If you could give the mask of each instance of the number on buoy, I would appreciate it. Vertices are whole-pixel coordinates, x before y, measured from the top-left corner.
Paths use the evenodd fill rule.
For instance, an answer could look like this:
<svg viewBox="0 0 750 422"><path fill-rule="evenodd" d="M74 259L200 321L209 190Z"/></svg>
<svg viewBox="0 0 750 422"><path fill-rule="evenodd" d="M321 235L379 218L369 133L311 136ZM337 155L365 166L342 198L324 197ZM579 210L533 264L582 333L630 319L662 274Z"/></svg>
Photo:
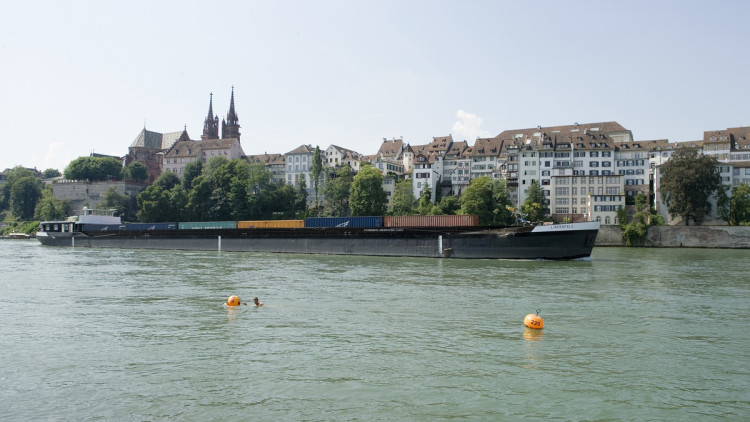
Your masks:
<svg viewBox="0 0 750 422"><path fill-rule="evenodd" d="M538 315L539 311L538 309L536 314L528 314L524 319L524 325L529 328L536 329L542 329L543 325L543 319Z"/></svg>
<svg viewBox="0 0 750 422"><path fill-rule="evenodd" d="M229 306L239 306L241 303L241 301L239 297L235 295L233 295L228 298L226 303L228 307Z"/></svg>

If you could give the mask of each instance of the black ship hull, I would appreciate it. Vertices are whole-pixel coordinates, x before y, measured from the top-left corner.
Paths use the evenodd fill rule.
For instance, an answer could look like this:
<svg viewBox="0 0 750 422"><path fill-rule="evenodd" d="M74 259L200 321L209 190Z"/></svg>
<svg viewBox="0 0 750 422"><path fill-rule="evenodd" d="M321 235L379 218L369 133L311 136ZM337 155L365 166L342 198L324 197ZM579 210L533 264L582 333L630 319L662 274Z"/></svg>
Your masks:
<svg viewBox="0 0 750 422"><path fill-rule="evenodd" d="M475 259L575 259L590 256L599 227L599 222L527 227L482 229L478 228L360 228L226 229L184 230L60 232L38 232L37 237L42 245L91 248L150 249L171 250L208 250L232 252L254 252L415 257Z"/></svg>

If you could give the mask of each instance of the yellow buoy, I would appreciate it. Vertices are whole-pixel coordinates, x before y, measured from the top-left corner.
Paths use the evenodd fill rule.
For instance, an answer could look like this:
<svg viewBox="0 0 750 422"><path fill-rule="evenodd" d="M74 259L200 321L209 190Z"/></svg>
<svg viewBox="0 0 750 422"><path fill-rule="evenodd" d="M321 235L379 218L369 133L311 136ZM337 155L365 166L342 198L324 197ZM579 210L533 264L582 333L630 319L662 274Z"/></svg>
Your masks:
<svg viewBox="0 0 750 422"><path fill-rule="evenodd" d="M241 300L238 296L234 295L233 295L228 298L226 303L228 307L229 306L238 306L241 304Z"/></svg>
<svg viewBox="0 0 750 422"><path fill-rule="evenodd" d="M537 314L528 314L524 319L524 325L529 328L536 329L542 329L543 325L543 320L538 314L539 311L537 309Z"/></svg>

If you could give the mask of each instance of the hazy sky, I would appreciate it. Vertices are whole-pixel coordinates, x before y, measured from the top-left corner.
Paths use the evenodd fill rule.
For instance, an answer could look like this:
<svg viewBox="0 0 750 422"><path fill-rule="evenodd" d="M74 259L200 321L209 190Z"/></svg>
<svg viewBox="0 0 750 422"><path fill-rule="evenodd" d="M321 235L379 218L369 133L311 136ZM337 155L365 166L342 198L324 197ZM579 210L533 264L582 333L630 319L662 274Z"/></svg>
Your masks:
<svg viewBox="0 0 750 422"><path fill-rule="evenodd" d="M122 156L143 127L161 133L187 130L192 139L200 139L210 93L214 93L214 113L225 118L233 85L244 150L247 154L285 153L305 143L326 148L331 144L374 155L384 138L400 137L413 145L429 143L433 137L452 134L454 139L472 141L511 129L615 120L632 131L636 140L667 139L674 142L702 139L703 131L750 125L750 1L469 1L355 1L130 1L124 2L92 1L6 1L0 19L0 170L15 166L63 169L73 159L94 152Z"/></svg>

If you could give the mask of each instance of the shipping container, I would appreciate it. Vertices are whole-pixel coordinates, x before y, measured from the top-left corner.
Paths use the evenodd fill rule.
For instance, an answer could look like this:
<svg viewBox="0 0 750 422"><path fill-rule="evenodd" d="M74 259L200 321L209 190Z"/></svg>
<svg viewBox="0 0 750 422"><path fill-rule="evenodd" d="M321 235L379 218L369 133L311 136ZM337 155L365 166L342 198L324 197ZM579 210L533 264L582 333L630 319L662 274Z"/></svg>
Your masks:
<svg viewBox="0 0 750 422"><path fill-rule="evenodd" d="M179 222L177 227L181 230L200 229L234 229L237 227L237 223L234 221L214 221L212 222Z"/></svg>
<svg viewBox="0 0 750 422"><path fill-rule="evenodd" d="M384 227L465 227L478 226L478 215L441 215L433 216L411 215L409 216L388 216L384 217Z"/></svg>
<svg viewBox="0 0 750 422"><path fill-rule="evenodd" d="M241 221L237 222L237 228L304 228L304 220L260 220L258 221Z"/></svg>
<svg viewBox="0 0 750 422"><path fill-rule="evenodd" d="M173 230L177 229L177 222L170 222L168 223L131 223L126 225L126 230L138 230L142 231L149 230Z"/></svg>
<svg viewBox="0 0 750 422"><path fill-rule="evenodd" d="M306 218L304 221L305 227L324 228L342 227L357 228L377 228L383 226L383 217L377 216L367 216L363 217L320 217Z"/></svg>
<svg viewBox="0 0 750 422"><path fill-rule="evenodd" d="M125 229L125 225L119 224L81 224L81 231L85 232L104 231L116 231Z"/></svg>

